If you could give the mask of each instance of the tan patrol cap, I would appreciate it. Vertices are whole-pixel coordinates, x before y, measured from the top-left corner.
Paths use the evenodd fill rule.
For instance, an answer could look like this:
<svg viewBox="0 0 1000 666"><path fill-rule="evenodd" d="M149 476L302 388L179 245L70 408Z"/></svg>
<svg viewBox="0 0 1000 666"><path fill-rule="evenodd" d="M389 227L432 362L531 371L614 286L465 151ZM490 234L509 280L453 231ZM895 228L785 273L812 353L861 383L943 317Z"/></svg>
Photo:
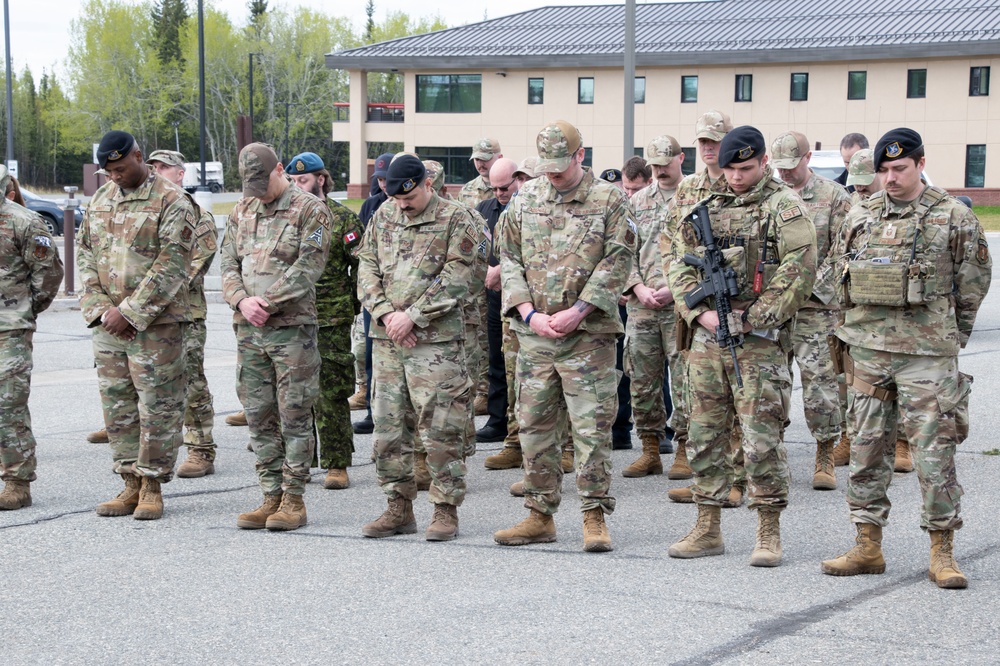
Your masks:
<svg viewBox="0 0 1000 666"><path fill-rule="evenodd" d="M530 178L534 178L537 176L536 171L536 167L538 159L537 157L529 156L523 159L519 164L517 169L512 175L517 175L518 173L522 173Z"/></svg>
<svg viewBox="0 0 1000 666"><path fill-rule="evenodd" d="M423 160L422 163L426 170L426 177L431 180L431 188L437 193L444 185L445 173L442 163L432 160Z"/></svg>
<svg viewBox="0 0 1000 666"><path fill-rule="evenodd" d="M570 165L573 157L582 145L582 137L578 129L566 121L558 120L543 128L536 137L536 144L538 155L538 162L535 168L535 174L564 172Z"/></svg>
<svg viewBox="0 0 1000 666"><path fill-rule="evenodd" d="M728 115L722 112L715 110L710 110L700 116L696 123L696 139L702 138L720 142L725 136L729 132L733 129L732 121Z"/></svg>
<svg viewBox="0 0 1000 666"><path fill-rule="evenodd" d="M478 159L483 161L487 161L500 154L501 150L498 140L488 137L484 137L476 142L472 147L472 155L469 160Z"/></svg>
<svg viewBox="0 0 1000 666"><path fill-rule="evenodd" d="M157 150L150 154L147 160L147 164L151 164L156 161L161 162L167 165L184 168L185 159L182 153L176 151L166 150Z"/></svg>
<svg viewBox="0 0 1000 666"><path fill-rule="evenodd" d="M796 167L804 156L810 152L808 141L804 134L796 131L788 131L778 136L771 144L771 162L774 167L780 169L792 169Z"/></svg>
<svg viewBox="0 0 1000 666"><path fill-rule="evenodd" d="M243 196L248 197L263 197L267 191L271 174L279 162L273 149L269 145L262 143L250 143L240 153L238 166L243 188Z"/></svg>
<svg viewBox="0 0 1000 666"><path fill-rule="evenodd" d="M652 140L646 148L646 161L648 165L668 166L675 157L682 152L678 142L675 138L668 135L660 135Z"/></svg>
<svg viewBox="0 0 1000 666"><path fill-rule="evenodd" d="M850 186L860 185L865 186L869 185L875 180L875 170L873 157L874 151L871 149L860 149L852 157L849 163L846 184Z"/></svg>

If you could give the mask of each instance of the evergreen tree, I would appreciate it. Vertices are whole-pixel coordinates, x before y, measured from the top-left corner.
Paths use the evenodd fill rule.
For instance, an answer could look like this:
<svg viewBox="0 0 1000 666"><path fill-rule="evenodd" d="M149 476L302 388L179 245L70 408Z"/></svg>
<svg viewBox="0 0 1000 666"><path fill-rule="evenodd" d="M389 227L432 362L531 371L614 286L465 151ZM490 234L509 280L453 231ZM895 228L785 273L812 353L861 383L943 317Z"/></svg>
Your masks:
<svg viewBox="0 0 1000 666"><path fill-rule="evenodd" d="M182 32L189 16L185 0L155 0L152 7L151 12L154 45L159 63L165 69L174 64L183 69L184 61L182 53Z"/></svg>

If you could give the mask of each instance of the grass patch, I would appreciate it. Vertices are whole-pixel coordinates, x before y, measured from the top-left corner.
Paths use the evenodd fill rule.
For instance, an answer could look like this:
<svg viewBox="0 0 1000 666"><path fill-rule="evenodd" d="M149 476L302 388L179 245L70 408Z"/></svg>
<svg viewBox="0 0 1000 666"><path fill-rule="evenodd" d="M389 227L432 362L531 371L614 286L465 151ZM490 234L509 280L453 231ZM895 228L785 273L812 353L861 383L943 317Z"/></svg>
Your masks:
<svg viewBox="0 0 1000 666"><path fill-rule="evenodd" d="M973 210L979 219L985 231L1000 231L1000 206L974 206Z"/></svg>
<svg viewBox="0 0 1000 666"><path fill-rule="evenodd" d="M994 449L987 450L983 452L984 455L993 456L1000 456L1000 448L992 448Z"/></svg>

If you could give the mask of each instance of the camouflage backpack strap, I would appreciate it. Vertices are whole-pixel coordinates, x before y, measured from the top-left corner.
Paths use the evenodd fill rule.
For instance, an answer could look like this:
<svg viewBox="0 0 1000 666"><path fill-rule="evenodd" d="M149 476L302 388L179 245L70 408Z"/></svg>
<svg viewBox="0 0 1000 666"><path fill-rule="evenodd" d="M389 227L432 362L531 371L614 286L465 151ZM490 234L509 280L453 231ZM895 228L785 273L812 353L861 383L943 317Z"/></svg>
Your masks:
<svg viewBox="0 0 1000 666"><path fill-rule="evenodd" d="M948 195L947 191L934 186L927 186L924 190L914 208L921 222L931 208L946 198Z"/></svg>

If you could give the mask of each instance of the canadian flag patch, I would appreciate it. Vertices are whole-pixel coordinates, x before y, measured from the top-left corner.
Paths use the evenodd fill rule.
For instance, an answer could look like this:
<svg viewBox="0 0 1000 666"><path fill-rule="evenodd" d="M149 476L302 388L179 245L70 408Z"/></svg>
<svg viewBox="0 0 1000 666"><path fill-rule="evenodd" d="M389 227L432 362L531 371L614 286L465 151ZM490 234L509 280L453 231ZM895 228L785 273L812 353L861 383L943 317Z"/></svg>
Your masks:
<svg viewBox="0 0 1000 666"><path fill-rule="evenodd" d="M345 244L350 244L359 239L358 234L354 232L350 232L346 234L343 237Z"/></svg>

